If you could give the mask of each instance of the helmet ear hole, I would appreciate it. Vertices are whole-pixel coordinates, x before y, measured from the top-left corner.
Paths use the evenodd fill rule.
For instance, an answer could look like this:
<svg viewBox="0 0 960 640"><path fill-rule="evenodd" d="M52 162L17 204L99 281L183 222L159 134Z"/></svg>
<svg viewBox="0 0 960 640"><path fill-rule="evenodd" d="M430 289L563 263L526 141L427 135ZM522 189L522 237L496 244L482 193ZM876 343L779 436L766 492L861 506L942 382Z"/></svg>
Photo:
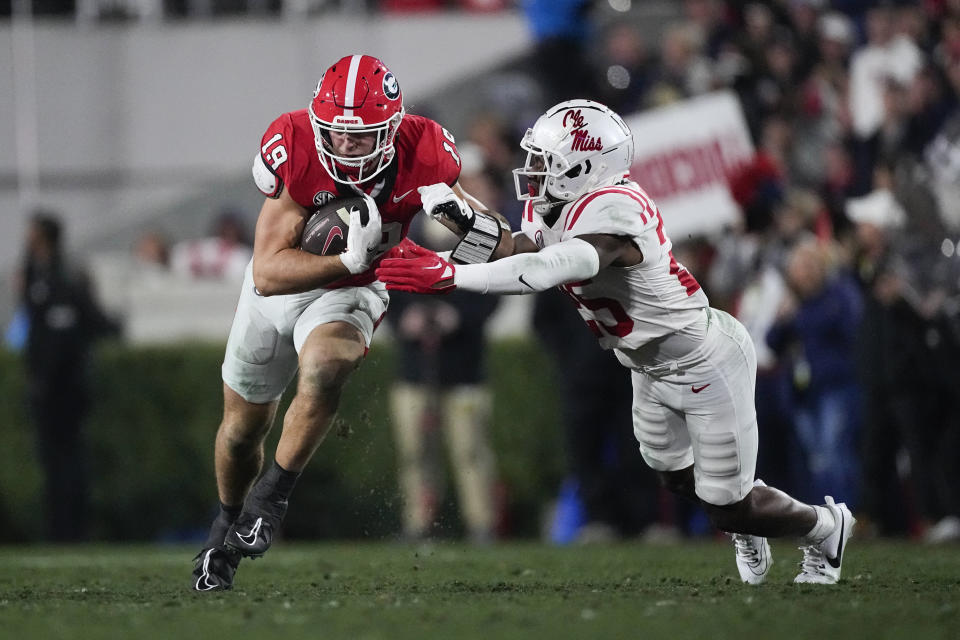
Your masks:
<svg viewBox="0 0 960 640"><path fill-rule="evenodd" d="M568 178L575 178L579 176L584 167L583 164L578 164L578 165L565 172L564 176Z"/></svg>

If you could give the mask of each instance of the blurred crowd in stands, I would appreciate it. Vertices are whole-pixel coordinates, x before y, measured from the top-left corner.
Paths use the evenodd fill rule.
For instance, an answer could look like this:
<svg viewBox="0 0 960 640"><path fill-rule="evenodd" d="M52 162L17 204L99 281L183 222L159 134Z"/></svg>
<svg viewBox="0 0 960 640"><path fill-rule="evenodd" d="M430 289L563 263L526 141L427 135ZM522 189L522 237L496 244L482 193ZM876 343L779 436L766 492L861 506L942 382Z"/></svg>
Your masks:
<svg viewBox="0 0 960 640"><path fill-rule="evenodd" d="M15 0L0 0L0 16L30 10L37 16L73 16L82 22L95 21L139 20L150 21L173 19L198 19L245 16L258 17L284 16L289 17L330 13L361 14L425 12L447 10L457 10L473 12L486 12L506 10L516 4L511 0L30 0L26 3Z"/></svg>
<svg viewBox="0 0 960 640"><path fill-rule="evenodd" d="M960 378L954 368L960 357L960 0L875 1L865 0L682 0L677 20L654 39L629 15L630 0L599 2L584 0L435 0L302 0L305 7L388 11L410 9L523 9L536 43L526 63L502 71L481 87L469 124L457 132L459 150L482 164L474 193L516 222L519 216L510 170L522 164L517 141L544 107L572 96L600 100L626 116L725 88L738 95L756 150L755 158L728 176L731 194L743 213L738 224L718 235L674 241L678 258L697 276L715 306L734 313L750 330L758 351L757 407L761 433L758 477L812 503L831 493L855 508L863 534L904 535L933 542L960 539ZM563 428L570 451L570 482L580 490L578 525L632 536L650 525L675 525L679 534L697 532L696 518L660 497L641 464L633 443L599 429L590 394L564 393ZM169 248L162 237L147 235L136 250L146 260L203 276L207 269L230 269L221 240ZM576 343L550 334L557 321L534 327L557 359L559 375L606 381L610 361L578 355L575 366L564 365ZM280 2L225 2L206 0L206 13L277 12ZM599 3L624 11L622 19L603 22L591 19ZM190 0L162 3L172 15L196 13ZM603 418L624 434L630 431L628 414ZM618 490L643 498L647 512L613 494ZM74 1L46 0L52 11L74 11ZM250 248L241 231L233 241Z"/></svg>
<svg viewBox="0 0 960 640"><path fill-rule="evenodd" d="M133 255L139 267L148 268L186 278L240 281L253 252L252 238L244 214L225 206L212 220L209 235L199 238L187 238L172 243L162 231L150 230L143 233L133 246Z"/></svg>

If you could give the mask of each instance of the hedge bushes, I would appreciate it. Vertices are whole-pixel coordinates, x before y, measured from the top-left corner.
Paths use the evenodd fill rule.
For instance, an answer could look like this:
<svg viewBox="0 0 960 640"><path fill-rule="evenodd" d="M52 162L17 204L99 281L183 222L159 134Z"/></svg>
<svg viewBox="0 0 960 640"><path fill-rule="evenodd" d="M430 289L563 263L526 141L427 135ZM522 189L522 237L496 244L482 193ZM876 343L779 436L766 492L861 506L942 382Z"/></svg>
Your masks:
<svg viewBox="0 0 960 640"><path fill-rule="evenodd" d="M223 349L221 345L194 344L177 347L138 348L110 345L98 351L94 372L95 403L87 424L93 537L104 540L192 539L202 537L217 504L212 457L214 436L222 412L219 370ZM399 500L386 394L396 362L392 346L377 344L348 385L336 424L299 481L286 527L288 537L386 537L399 531ZM553 496L564 471L562 433L550 362L535 343L512 340L493 345L490 364L495 398L493 433L510 535L528 536L537 534L542 505ZM31 430L25 417L22 370L16 355L4 353L0 357L0 475L0 540L36 540L42 531L41 475L36 462ZM451 485L444 514L444 527L453 533L460 529ZM268 456L273 450L280 430L279 417L268 443Z"/></svg>

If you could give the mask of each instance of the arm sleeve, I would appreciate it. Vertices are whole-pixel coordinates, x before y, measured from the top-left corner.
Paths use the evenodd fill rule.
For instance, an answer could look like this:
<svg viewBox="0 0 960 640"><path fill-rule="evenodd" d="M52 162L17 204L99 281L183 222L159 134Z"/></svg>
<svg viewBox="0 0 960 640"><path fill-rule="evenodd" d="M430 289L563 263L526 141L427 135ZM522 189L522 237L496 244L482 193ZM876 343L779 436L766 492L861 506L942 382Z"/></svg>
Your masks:
<svg viewBox="0 0 960 640"><path fill-rule="evenodd" d="M550 246L536 253L518 254L489 263L457 265L454 282L458 288L485 293L523 294L546 290L560 284L580 281L595 276L599 270L599 256L595 248L586 241L575 238Z"/></svg>

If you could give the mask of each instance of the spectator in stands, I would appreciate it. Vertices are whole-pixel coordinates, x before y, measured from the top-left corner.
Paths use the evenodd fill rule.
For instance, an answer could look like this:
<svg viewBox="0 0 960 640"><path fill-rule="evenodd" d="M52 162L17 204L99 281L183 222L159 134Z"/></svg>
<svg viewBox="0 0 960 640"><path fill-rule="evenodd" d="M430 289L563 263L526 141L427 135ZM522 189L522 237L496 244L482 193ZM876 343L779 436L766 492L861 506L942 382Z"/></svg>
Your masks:
<svg viewBox="0 0 960 640"><path fill-rule="evenodd" d="M594 97L599 90L587 56L587 45L591 42L593 23L590 11L594 0L521 0L522 7L534 40L534 45L530 60L530 75L539 79L546 103L551 104L574 97Z"/></svg>
<svg viewBox="0 0 960 640"><path fill-rule="evenodd" d="M860 394L854 362L857 332L862 312L860 292L850 274L834 265L828 248L813 238L796 244L787 258L785 276L792 294L784 298L775 323L767 333L767 343L781 357L788 354L791 362L797 436L805 455L810 482L804 489L809 496L816 496L830 487L848 497L849 502L855 505L859 481L858 450L860 419Z"/></svg>
<svg viewBox="0 0 960 640"><path fill-rule="evenodd" d="M148 265L160 269L165 270L170 267L170 247L165 235L158 231L148 231L139 237L136 242L133 249L134 257L139 265Z"/></svg>
<svg viewBox="0 0 960 640"><path fill-rule="evenodd" d="M929 486L929 461L924 459L921 432L927 426L920 400L923 384L917 381L918 376L927 366L924 356L922 321L902 295L902 262L898 256L897 245L907 221L906 214L886 187L867 197L850 200L847 214L855 226L857 271L865 296L865 311L860 331L860 377L864 388L865 412L862 455L863 467L863 512L878 534L910 532L919 535L921 527L917 510L924 510L922 497ZM911 461L912 485L921 487L918 492L908 491L897 470L897 454L905 449ZM880 174L878 182L889 179Z"/></svg>
<svg viewBox="0 0 960 640"><path fill-rule="evenodd" d="M731 196L741 209L743 218L743 227L747 233L767 228L772 222L775 209L782 200L785 187L785 165L784 151L780 133L784 130L784 123L780 120L769 122L767 128L770 134L764 138L767 144L758 149L750 162L739 167L728 177Z"/></svg>
<svg viewBox="0 0 960 640"><path fill-rule="evenodd" d="M796 98L796 118L793 123L795 132L794 156L796 157L797 181L804 186L813 186L835 178L835 173L826 167L823 156L829 146L839 144L849 133L849 117L847 107L847 92L848 80L847 65L853 39L853 28L849 19L838 13L827 13L818 20L817 52L809 58L809 72L798 76L803 79ZM835 208L842 218L842 203Z"/></svg>
<svg viewBox="0 0 960 640"><path fill-rule="evenodd" d="M511 142L511 132L507 124L494 114L487 112L476 116L468 125L468 141L462 148L467 157L467 163L474 161L483 164L481 183L487 188L490 199L491 206L500 206L497 210L509 220L514 227L518 227L523 205L515 199L512 169L517 163L517 152Z"/></svg>
<svg viewBox="0 0 960 640"><path fill-rule="evenodd" d="M89 368L91 347L99 337L118 333L119 327L102 312L93 294L86 274L68 262L63 249L62 226L58 214L38 210L30 220L21 275L20 296L26 309L28 324L25 358L28 407L34 425L38 452L44 475L46 537L57 542L77 541L86 539L88 518L87 458L82 428L90 406Z"/></svg>
<svg viewBox="0 0 960 640"><path fill-rule="evenodd" d="M712 70L709 62L702 54L703 44L700 32L694 27L685 23L679 23L670 26L664 34L661 42L659 59L651 75L645 106L652 107L663 106L686 98L704 93L712 88L713 84Z"/></svg>
<svg viewBox="0 0 960 640"><path fill-rule="evenodd" d="M399 481L403 503L403 538L408 541L425 540L438 533L446 473L439 450L441 438L449 450L450 468L456 481L459 505L468 540L481 545L496 539L501 518L498 505L496 460L489 433L493 402L487 382L485 328L500 298L461 291L442 298L399 293L392 296L387 318L395 330L399 345L398 376L391 391L390 404L397 451ZM485 169L480 151L468 143L458 148L462 162L460 185L482 202L496 202L497 189ZM452 249L458 238L435 222L418 219L413 222L411 237L423 245L438 250Z"/></svg>
<svg viewBox="0 0 960 640"><path fill-rule="evenodd" d="M724 0L685 0L683 4L683 11L688 23L697 29L704 43L704 53L712 59L716 60L721 57L721 52L725 49L733 34L730 23L725 19L726 8Z"/></svg>
<svg viewBox="0 0 960 640"><path fill-rule="evenodd" d="M216 218L209 237L179 242L172 247L170 263L173 273L194 278L205 278L239 280L243 278L244 272L252 256L252 246L241 214L231 209L225 209Z"/></svg>
<svg viewBox="0 0 960 640"><path fill-rule="evenodd" d="M792 35L797 55L796 68L799 75L805 77L817 61L820 45L819 41L821 36L819 26L820 10L825 4L824 0L790 0L787 7L788 27Z"/></svg>
<svg viewBox="0 0 960 640"><path fill-rule="evenodd" d="M953 241L943 242L948 233L940 226L933 198L923 183L913 180L915 172L878 170L874 181L880 187L867 196L848 202L849 216L856 225L861 280L867 295L868 312L861 333L865 344L861 354L868 415L863 454L867 514L874 518L880 534L904 529L934 542L960 537L959 503L956 450L960 432L958 391L953 371L960 352L956 300L960 299L960 264ZM896 474L896 455L902 448L911 460L905 510L911 517L905 524L886 510L886 496L901 483Z"/></svg>
<svg viewBox="0 0 960 640"><path fill-rule="evenodd" d="M607 105L621 113L628 114L641 109L647 90L653 65L645 42L637 25L627 22L615 22L606 29L603 39L603 53L599 71L603 80L601 92Z"/></svg>
<svg viewBox="0 0 960 640"><path fill-rule="evenodd" d="M538 338L550 354L556 374L567 463L567 483L559 492L556 514L550 534L553 542L596 542L640 535L653 523L674 524L672 511L661 513L657 481L635 453L636 445L630 426L632 386L622 374L622 367L612 354L601 349L566 296L557 289L536 294L534 305L533 326ZM670 496L665 496L671 507L674 503Z"/></svg>
<svg viewBox="0 0 960 640"><path fill-rule="evenodd" d="M885 5L879 5L868 10L866 16L867 43L853 54L850 65L850 83L849 104L856 143L855 147L856 193L862 195L870 190L872 173L878 158L878 134L884 122L884 90L892 80L901 86L910 84L922 65L922 53L915 43L904 33L896 34L893 9Z"/></svg>
<svg viewBox="0 0 960 640"><path fill-rule="evenodd" d="M498 304L499 298L464 292L440 299L404 294L392 296L388 317L395 329L399 345L398 376L391 392L390 402L397 452L400 488L403 499L403 538L411 541L428 539L440 531L438 518L443 505L446 473L440 453L441 439L449 450L450 468L456 482L460 511L469 541L481 544L491 542L496 536L499 517L496 499L496 463L489 432L493 400L487 385L485 324ZM456 237L428 221L432 231L414 229L414 236L426 246L442 249L451 249Z"/></svg>
<svg viewBox="0 0 960 640"><path fill-rule="evenodd" d="M830 217L831 223L836 233L842 233L849 229L850 225L846 210L846 203L853 193L854 187L854 172L853 161L847 147L840 143L831 143L826 145L822 151L821 161L824 169L824 177L818 184L818 190Z"/></svg>

